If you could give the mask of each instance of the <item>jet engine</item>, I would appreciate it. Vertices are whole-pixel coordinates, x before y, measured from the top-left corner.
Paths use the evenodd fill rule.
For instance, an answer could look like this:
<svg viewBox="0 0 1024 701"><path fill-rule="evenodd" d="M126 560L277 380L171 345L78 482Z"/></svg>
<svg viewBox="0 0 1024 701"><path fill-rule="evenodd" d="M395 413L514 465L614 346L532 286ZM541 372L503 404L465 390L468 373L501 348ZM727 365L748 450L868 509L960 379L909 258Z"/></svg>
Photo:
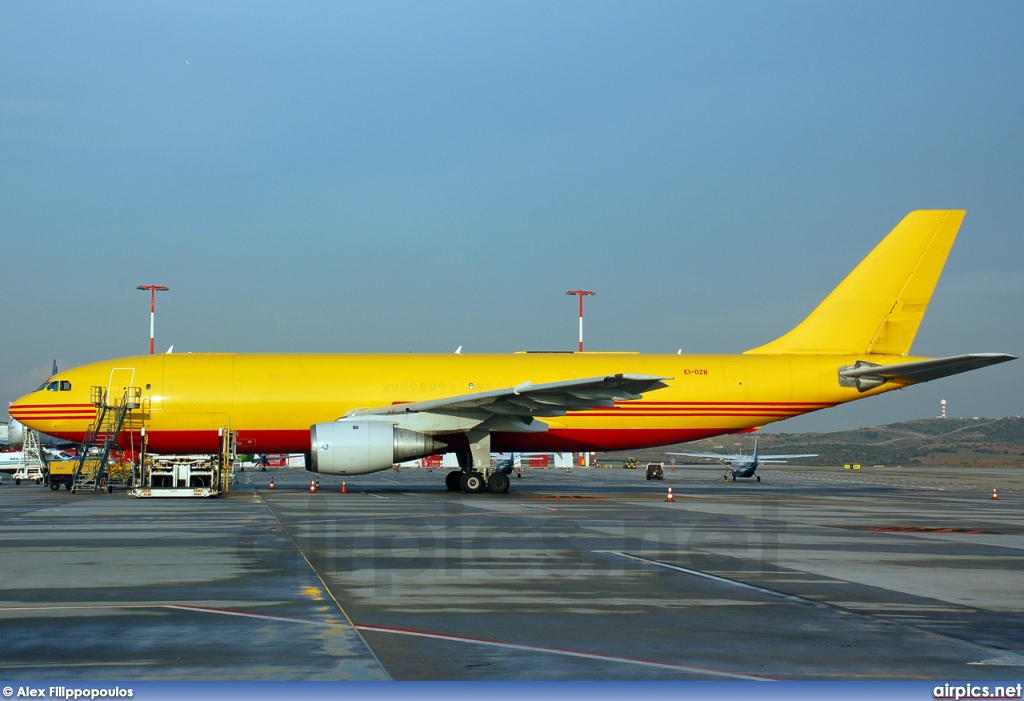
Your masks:
<svg viewBox="0 0 1024 701"><path fill-rule="evenodd" d="M21 448L24 444L24 428L22 424L16 420L12 418L8 425L8 435L7 444L12 447Z"/></svg>
<svg viewBox="0 0 1024 701"><path fill-rule="evenodd" d="M311 451L307 466L309 471L327 474L348 475L364 474L389 469L396 463L437 453L443 450L447 444L425 434L398 428L387 420L344 420L313 425L311 429Z"/></svg>

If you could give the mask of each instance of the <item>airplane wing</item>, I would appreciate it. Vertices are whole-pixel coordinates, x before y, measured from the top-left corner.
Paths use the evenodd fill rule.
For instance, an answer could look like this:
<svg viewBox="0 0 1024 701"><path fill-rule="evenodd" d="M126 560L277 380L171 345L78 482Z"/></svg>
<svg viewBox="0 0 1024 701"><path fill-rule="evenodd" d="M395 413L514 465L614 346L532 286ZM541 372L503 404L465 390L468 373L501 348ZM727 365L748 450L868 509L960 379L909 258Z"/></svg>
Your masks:
<svg viewBox="0 0 1024 701"><path fill-rule="evenodd" d="M535 384L527 381L513 387L424 401L381 407L350 410L344 418L372 415L377 416L408 416L412 414L427 414L451 416L483 421L493 418L508 418L529 425L534 417L553 417L562 416L569 412L613 407L616 400L637 400L646 392L667 387L668 377L628 374L617 375Z"/></svg>
<svg viewBox="0 0 1024 701"><path fill-rule="evenodd" d="M748 462L754 459L753 454L727 454L705 453L679 452L668 452L667 455L676 455L712 459L717 459L730 462L746 461ZM760 455L756 456L759 463L778 461L782 461L789 459L817 457L817 454L787 454L785 455Z"/></svg>
<svg viewBox="0 0 1024 701"><path fill-rule="evenodd" d="M861 392L887 382L910 384L921 383L1016 359L1016 357L1008 354L993 353L970 354L883 366L860 361L854 366L840 368L839 373L840 377L853 381Z"/></svg>
<svg viewBox="0 0 1024 701"><path fill-rule="evenodd" d="M667 452L666 455L674 455L712 459L717 459L725 461L735 461L744 459L749 460L753 457L750 455L705 453L685 452Z"/></svg>

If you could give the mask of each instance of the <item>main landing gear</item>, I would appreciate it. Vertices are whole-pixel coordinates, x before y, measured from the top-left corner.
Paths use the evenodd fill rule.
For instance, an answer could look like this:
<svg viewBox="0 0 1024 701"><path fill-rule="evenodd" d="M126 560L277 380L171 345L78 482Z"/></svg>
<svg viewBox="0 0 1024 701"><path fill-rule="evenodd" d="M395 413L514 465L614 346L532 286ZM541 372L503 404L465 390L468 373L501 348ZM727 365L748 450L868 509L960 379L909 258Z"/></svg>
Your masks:
<svg viewBox="0 0 1024 701"><path fill-rule="evenodd" d="M509 477L502 472L492 470L489 475L475 470L464 472L460 470L450 472L446 475L445 482L447 489L454 492L462 492L474 494L486 491L496 494L503 494L508 492L510 484Z"/></svg>
<svg viewBox="0 0 1024 701"><path fill-rule="evenodd" d="M490 458L491 452L490 432L480 431L469 433L469 451L457 453L460 469L449 473L445 481L447 489L454 492L460 491L473 494L488 491L494 494L504 494L508 492L510 484L509 475L492 467Z"/></svg>

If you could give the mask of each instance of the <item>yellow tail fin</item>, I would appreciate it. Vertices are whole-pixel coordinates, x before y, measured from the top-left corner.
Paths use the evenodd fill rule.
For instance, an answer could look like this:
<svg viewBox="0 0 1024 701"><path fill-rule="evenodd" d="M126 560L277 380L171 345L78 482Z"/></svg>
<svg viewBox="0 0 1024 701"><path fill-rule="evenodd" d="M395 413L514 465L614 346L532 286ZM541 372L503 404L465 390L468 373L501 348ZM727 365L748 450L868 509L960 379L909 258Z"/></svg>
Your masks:
<svg viewBox="0 0 1024 701"><path fill-rule="evenodd" d="M765 345L746 351L750 354L812 353L817 354L853 354L866 353L906 355L909 351L955 237L966 212L962 210L920 210L909 213L805 320L787 334Z"/></svg>

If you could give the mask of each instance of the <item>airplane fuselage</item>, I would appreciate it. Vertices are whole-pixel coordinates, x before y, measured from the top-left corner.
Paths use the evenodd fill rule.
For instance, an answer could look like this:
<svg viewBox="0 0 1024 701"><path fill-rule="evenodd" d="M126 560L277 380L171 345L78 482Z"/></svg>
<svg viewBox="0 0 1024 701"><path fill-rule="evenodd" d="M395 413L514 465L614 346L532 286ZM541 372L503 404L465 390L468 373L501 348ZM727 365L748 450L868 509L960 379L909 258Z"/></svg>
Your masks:
<svg viewBox="0 0 1024 701"><path fill-rule="evenodd" d="M634 373L667 377L667 387L646 393L640 400L615 402L615 406L542 418L549 430L529 433L494 432L492 445L495 451L593 451L635 449L669 444L747 430L902 386L892 383L864 392L839 383L838 368L854 364L862 355L647 355L632 353L519 353L500 355L444 355L186 354L139 356L95 363L58 373L54 391L43 388L18 400L9 410L12 416L35 429L70 441L81 441L97 413L89 397L92 386L105 387L113 398L129 385L142 389L141 410L151 451L163 453L197 453L218 451L220 429L237 430L240 452L307 452L310 447L310 425L336 420L352 409L393 405L515 386L527 381L539 383L620 373ZM873 362L906 362L912 358L872 356ZM448 449L462 449L456 439Z"/></svg>

